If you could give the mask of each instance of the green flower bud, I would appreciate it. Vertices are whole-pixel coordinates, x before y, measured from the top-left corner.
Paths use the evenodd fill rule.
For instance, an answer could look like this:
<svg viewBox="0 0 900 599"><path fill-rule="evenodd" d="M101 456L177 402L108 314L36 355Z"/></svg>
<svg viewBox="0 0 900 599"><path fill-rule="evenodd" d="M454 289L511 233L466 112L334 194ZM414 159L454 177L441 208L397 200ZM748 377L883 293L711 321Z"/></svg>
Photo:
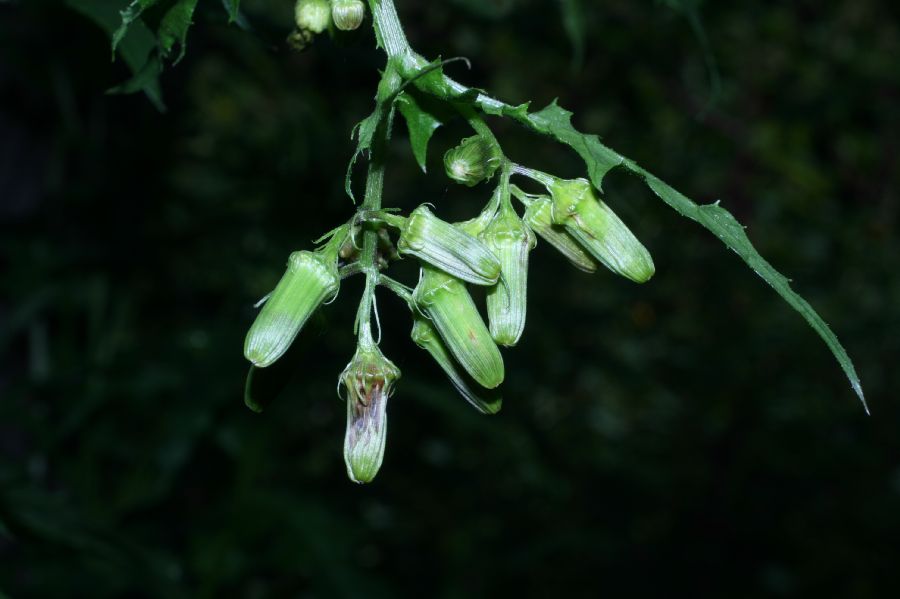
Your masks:
<svg viewBox="0 0 900 599"><path fill-rule="evenodd" d="M500 276L501 264L486 245L475 237L465 232L458 227L437 218L425 205L416 208L404 223L397 245L400 255L411 255L446 272L461 280L478 285L494 285Z"/></svg>
<svg viewBox="0 0 900 599"><path fill-rule="evenodd" d="M433 324L426 318L420 315L415 315L411 338L420 347L428 352L444 371L457 391L476 409L485 414L496 414L502 407L502 398L498 390L479 389L477 393L474 388L479 385L467 374L461 370L447 348ZM486 398L481 397L486 394Z"/></svg>
<svg viewBox="0 0 900 599"><path fill-rule="evenodd" d="M444 157L444 163L447 176L458 183L466 185L471 187L492 177L500 165L502 156L498 148L488 140L481 136L474 136L465 139L457 146L447 151Z"/></svg>
<svg viewBox="0 0 900 599"><path fill-rule="evenodd" d="M572 180L557 180L549 187L552 197L552 219L555 224L563 225L595 259L614 272L639 283L648 281L656 270L649 253L617 215L597 196L590 182L583 178Z"/></svg>
<svg viewBox="0 0 900 599"><path fill-rule="evenodd" d="M365 16L365 4L360 0L332 0L332 17L336 27L340 30L345 31L351 31L357 29L361 24Z"/></svg>
<svg viewBox="0 0 900 599"><path fill-rule="evenodd" d="M328 0L297 0L295 7L295 20L297 28L302 32L310 32L315 34L319 34L326 30L331 22L331 7Z"/></svg>
<svg viewBox="0 0 900 599"><path fill-rule="evenodd" d="M388 398L392 395L394 383L400 378L400 371L374 344L370 346L359 345L353 358L339 377L346 389L347 421L344 448L344 458L349 478L357 483L368 483L374 479L383 461L387 432L386 409Z"/></svg>
<svg viewBox="0 0 900 599"><path fill-rule="evenodd" d="M529 253L535 247L536 241L534 234L522 221L508 203L483 233L481 237L499 259L501 266L501 281L487 291L487 310L491 335L498 344L509 347L516 346L525 327L527 299L527 284Z"/></svg>
<svg viewBox="0 0 900 599"><path fill-rule="evenodd" d="M439 270L423 265L420 281L414 293L414 303L431 321L440 334L450 352L470 376L483 387L493 389L501 384L504 378L504 367L502 357L463 282Z"/></svg>
<svg viewBox="0 0 900 599"><path fill-rule="evenodd" d="M290 254L287 270L265 303L246 336L243 355L254 365L261 368L271 365L285 353L307 320L320 305L337 294L341 282L336 259L328 254L321 252L300 251Z"/></svg>
<svg viewBox="0 0 900 599"><path fill-rule="evenodd" d="M554 247L577 268L585 272L592 273L597 270L597 262L564 227L553 223L552 216L552 201L546 197L540 197L531 202L526 209L524 217L525 222L543 239Z"/></svg>

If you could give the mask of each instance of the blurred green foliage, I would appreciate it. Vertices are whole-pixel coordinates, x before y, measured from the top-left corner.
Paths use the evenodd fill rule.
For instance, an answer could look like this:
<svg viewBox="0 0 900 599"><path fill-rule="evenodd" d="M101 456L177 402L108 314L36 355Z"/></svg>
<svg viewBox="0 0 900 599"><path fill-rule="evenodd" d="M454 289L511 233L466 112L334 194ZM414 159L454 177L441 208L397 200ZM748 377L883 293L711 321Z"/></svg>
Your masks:
<svg viewBox="0 0 900 599"><path fill-rule="evenodd" d="M519 349L508 354L504 410L495 417L480 416L456 395L428 356L410 342L407 308L385 294L381 304L385 352L405 373L390 404L390 432L384 468L373 486L361 488L346 482L341 454L345 410L334 392L336 377L353 353L352 323L359 280L305 330L289 359L293 378L277 401L260 416L244 408L242 342L256 302L277 281L288 254L347 217L353 208L342 192L351 126L369 112L381 57L364 31L294 54L282 43L292 23L289 3L245 0L242 5L251 33L229 25L221 7L199 3L185 59L162 75L165 116L143 97L102 94L131 75L126 64L110 63L108 37L97 25L57 2L6 2L0 9L0 592L13 597L292 597L638 595L885 597L897 592L896 564L900 558L900 442L896 433L900 312L898 225L900 42L897 7L873 0L814 3L695 3L721 76L721 93L713 94L707 54L683 12L652 0L581 2L585 59L572 71L573 48L557 1L490 2L497 10L469 10L474 2L398 2L413 45L426 56L468 56L474 68L453 75L514 102L559 100L576 113L576 123L703 202L718 199L746 225L752 240L830 322L856 360L874 414L866 419L826 349L800 319L715 239L661 205L635 180L616 172L607 181L608 200L656 256L657 278L642 287L609 275L584 276L541 245L533 255L530 321ZM406 208L431 200L450 218L470 216L486 200L487 188L459 189L441 176L440 155L466 132L462 125L438 131L423 176L400 129L393 146L385 201ZM583 166L569 151L497 122L509 155L562 176L579 176Z"/></svg>

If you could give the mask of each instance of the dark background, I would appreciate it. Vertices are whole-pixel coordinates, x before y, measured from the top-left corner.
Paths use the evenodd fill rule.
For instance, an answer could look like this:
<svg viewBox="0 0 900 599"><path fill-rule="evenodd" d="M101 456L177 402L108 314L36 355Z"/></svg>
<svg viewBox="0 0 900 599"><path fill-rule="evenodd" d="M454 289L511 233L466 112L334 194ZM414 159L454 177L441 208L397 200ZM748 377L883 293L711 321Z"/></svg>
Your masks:
<svg viewBox="0 0 900 599"><path fill-rule="evenodd" d="M354 352L352 321L361 284L350 279L337 302L308 325L286 367L294 379L262 416L244 408L243 337L254 315L252 304L276 283L288 254L348 218L354 208L341 191L353 124L369 113L382 57L366 30L295 53L282 42L290 29L291 2L243 2L255 35L227 25L218 3L201 2L185 60L162 75L166 115L141 96L103 95L129 74L121 62L110 63L108 39L96 25L58 3L0 3L0 597L379 597L544 596L887 597L900 590L900 468L896 360L900 353L900 249L897 236L900 135L900 30L896 5L873 0L701 3L700 13L712 53L706 54L679 3L630 0L585 3L586 59L577 67L555 1L496 2L480 15L461 2L397 2L412 44L427 57L467 55L475 66L449 66L454 76L511 101L559 102L576 112L576 123L700 202L721 200L749 229L750 238L831 323L856 361L874 415L866 417L829 352L798 315L710 234L679 217L623 172L608 176L607 198L655 255L658 272L642 287L605 272L584 276L542 243L533 255L529 325L518 349L506 352L505 406L497 417L480 416L459 398L427 355L410 343L407 308L382 293L383 350L404 372L389 410L390 432L384 466L374 485L359 487L346 480L341 452L346 411L334 392L337 376ZM441 173L440 155L466 132L459 126L441 130L432 145L427 177L415 168L401 123L391 153L385 202L408 209L428 200L448 219L476 213L491 190L453 187ZM511 158L565 176L580 176L583 168L574 153L493 120ZM706 66L713 58L722 77L717 87Z"/></svg>

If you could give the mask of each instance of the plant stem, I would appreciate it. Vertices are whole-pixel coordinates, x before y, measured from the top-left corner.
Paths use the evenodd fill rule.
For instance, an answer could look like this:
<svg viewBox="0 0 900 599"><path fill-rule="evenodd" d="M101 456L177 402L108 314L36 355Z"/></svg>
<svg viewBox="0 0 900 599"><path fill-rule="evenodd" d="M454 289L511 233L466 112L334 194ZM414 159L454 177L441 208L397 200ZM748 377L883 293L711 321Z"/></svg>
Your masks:
<svg viewBox="0 0 900 599"><path fill-rule="evenodd" d="M369 0L369 4L373 17L375 32L378 43L385 51L389 58L404 58L413 54L412 50L407 40L397 13L393 0Z"/></svg>
<svg viewBox="0 0 900 599"><path fill-rule="evenodd" d="M356 320L359 345L370 347L375 345L371 327L371 318L374 305L374 294L378 283L379 271L377 263L378 235L378 223L364 223L363 246L358 262L360 271L366 274L366 286L358 308ZM384 181L385 155L391 132L393 108L386 117L378 123L370 151L364 200L357 213L367 213L381 209ZM389 61L380 83L377 101L380 102L396 93L403 81Z"/></svg>

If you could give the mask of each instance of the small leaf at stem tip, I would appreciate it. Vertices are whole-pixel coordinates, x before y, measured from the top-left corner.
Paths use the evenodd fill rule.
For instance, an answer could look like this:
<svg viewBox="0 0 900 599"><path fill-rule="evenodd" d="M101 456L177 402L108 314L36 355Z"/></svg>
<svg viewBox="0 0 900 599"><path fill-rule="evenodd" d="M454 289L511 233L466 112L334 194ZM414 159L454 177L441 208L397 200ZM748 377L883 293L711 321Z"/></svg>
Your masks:
<svg viewBox="0 0 900 599"><path fill-rule="evenodd" d="M426 162L428 145L436 130L443 125L443 121L434 114L423 108L419 101L413 96L407 93L401 93L397 99L397 105L407 124L413 154L423 173L427 171Z"/></svg>

